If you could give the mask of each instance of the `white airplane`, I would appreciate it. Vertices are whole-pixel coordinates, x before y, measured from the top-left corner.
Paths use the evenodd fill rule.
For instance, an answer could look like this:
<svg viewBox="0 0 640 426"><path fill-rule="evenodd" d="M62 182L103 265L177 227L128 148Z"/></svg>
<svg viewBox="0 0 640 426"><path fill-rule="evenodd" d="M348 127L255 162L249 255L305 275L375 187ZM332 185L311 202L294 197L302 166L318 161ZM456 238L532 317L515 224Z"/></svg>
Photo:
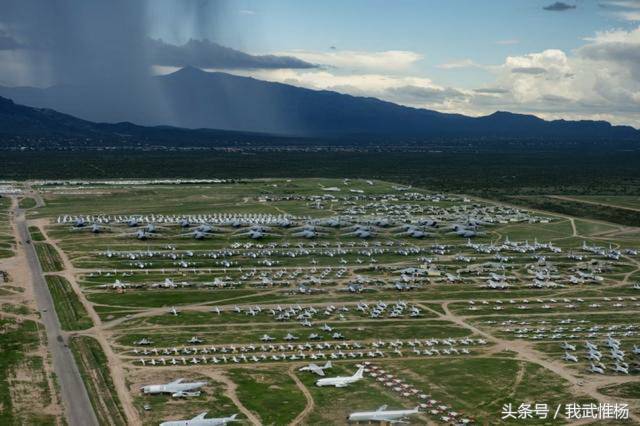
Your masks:
<svg viewBox="0 0 640 426"><path fill-rule="evenodd" d="M616 363L614 367L614 371L622 373L628 375L629 373L628 369L621 365Z"/></svg>
<svg viewBox="0 0 640 426"><path fill-rule="evenodd" d="M604 370L600 367L595 365L592 363L591 362L590 369L588 369L592 372L600 374L604 374Z"/></svg>
<svg viewBox="0 0 640 426"><path fill-rule="evenodd" d="M590 350L596 350L598 349L597 345L595 345L588 341L585 341L585 346Z"/></svg>
<svg viewBox="0 0 640 426"><path fill-rule="evenodd" d="M348 421L387 422L392 424L395 423L404 423L405 418L411 415L419 413L418 407L408 410L387 410L387 405L383 405L375 411L361 412L357 412L350 414Z"/></svg>
<svg viewBox="0 0 640 426"><path fill-rule="evenodd" d="M180 313L179 312L175 307L172 307L169 311L169 313L175 316L176 316Z"/></svg>
<svg viewBox="0 0 640 426"><path fill-rule="evenodd" d="M332 367L331 361L329 361L323 366L319 366L314 363L312 363L306 366L300 368L299 371L307 371L312 372L320 376L324 376L325 375L324 370Z"/></svg>
<svg viewBox="0 0 640 426"><path fill-rule="evenodd" d="M208 412L204 412L193 418L189 420L185 420L169 421L161 423L160 426L212 426L225 425L228 423L236 421L237 414L228 417L214 418L204 419Z"/></svg>
<svg viewBox="0 0 640 426"><path fill-rule="evenodd" d="M201 387L207 384L207 382L183 382L184 379L181 378L167 384L151 385L142 386L141 390L146 394L176 394L180 395L185 392L192 391Z"/></svg>
<svg viewBox="0 0 640 426"><path fill-rule="evenodd" d="M565 352L563 359L567 361L576 362L577 364L578 360L577 357L575 355L568 353L570 352Z"/></svg>
<svg viewBox="0 0 640 426"><path fill-rule="evenodd" d="M345 387L350 384L359 381L363 376L364 370L364 366L361 366L356 372L353 376L340 376L331 378L327 378L319 379L316 383L316 385L321 387L326 386Z"/></svg>
<svg viewBox="0 0 640 426"><path fill-rule="evenodd" d="M615 339L610 335L607 336L607 340L606 342L608 346L614 348L618 348L620 345L621 344L619 340Z"/></svg>
<svg viewBox="0 0 640 426"><path fill-rule="evenodd" d="M636 345L634 345L632 351L634 354L639 355L640 355L640 347Z"/></svg>
<svg viewBox="0 0 640 426"><path fill-rule="evenodd" d="M576 350L576 348L575 346L570 344L565 341L564 341L561 346L562 349L574 351Z"/></svg>

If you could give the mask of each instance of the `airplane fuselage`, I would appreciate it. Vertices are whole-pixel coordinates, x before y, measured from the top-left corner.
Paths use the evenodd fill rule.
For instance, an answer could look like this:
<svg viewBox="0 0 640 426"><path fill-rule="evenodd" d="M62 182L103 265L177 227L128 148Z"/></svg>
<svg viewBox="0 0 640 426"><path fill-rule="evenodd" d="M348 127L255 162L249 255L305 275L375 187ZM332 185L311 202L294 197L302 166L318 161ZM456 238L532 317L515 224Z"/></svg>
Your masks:
<svg viewBox="0 0 640 426"><path fill-rule="evenodd" d="M396 410L378 411L360 412L352 413L348 418L349 421L384 421L386 422L399 420L404 418L410 415L418 413L418 411L414 409L410 410Z"/></svg>

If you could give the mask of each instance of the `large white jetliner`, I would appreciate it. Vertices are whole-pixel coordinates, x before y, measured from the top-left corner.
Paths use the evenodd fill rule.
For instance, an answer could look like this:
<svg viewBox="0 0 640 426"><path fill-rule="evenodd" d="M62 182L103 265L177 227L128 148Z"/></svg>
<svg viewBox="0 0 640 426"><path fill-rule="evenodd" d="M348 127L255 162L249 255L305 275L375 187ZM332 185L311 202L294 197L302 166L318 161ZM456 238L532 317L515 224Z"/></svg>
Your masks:
<svg viewBox="0 0 640 426"><path fill-rule="evenodd" d="M204 419L208 412L204 412L193 418L188 420L167 421L160 424L160 426L213 426L226 425L227 423L237 421L236 418L237 414L228 417L214 418Z"/></svg>
<svg viewBox="0 0 640 426"><path fill-rule="evenodd" d="M380 422L399 423L403 423L406 417L418 413L419 411L418 407L407 410L387 410L387 405L383 405L375 411L357 412L352 413L348 418L349 421L369 421Z"/></svg>
<svg viewBox="0 0 640 426"><path fill-rule="evenodd" d="M358 381L363 378L364 366L361 366L356 372L353 376L340 376L331 378L327 378L319 379L316 383L317 386L327 386L344 387L350 384Z"/></svg>
<svg viewBox="0 0 640 426"><path fill-rule="evenodd" d="M207 384L207 382L183 382L184 379L180 378L172 382L165 384L150 385L144 386L140 389L146 394L171 394L174 396L181 396L185 392L192 391L201 387Z"/></svg>

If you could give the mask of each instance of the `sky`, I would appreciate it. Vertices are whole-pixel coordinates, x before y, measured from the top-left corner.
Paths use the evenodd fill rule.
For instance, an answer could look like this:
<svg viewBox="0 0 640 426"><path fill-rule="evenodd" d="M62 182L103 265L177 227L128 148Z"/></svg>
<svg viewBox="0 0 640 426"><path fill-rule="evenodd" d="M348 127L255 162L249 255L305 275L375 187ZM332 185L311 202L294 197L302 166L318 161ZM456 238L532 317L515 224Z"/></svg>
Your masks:
<svg viewBox="0 0 640 426"><path fill-rule="evenodd" d="M640 127L640 0L291 0L114 0L110 2L62 0L4 0L0 6L0 85L40 85L140 81L145 73L169 73L187 64L315 89L333 90L359 96L371 96L410 106L475 115L487 115L497 110L530 113L549 119L599 119Z"/></svg>

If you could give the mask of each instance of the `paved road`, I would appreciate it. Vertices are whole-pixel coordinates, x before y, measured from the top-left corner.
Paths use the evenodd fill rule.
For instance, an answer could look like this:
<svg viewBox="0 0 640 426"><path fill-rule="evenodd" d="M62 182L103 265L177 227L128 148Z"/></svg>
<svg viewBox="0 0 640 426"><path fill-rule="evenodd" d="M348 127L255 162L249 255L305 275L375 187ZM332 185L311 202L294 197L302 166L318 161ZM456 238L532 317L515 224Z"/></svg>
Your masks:
<svg viewBox="0 0 640 426"><path fill-rule="evenodd" d="M47 333L48 347L53 359L53 367L60 387L61 399L64 405L68 424L72 426L97 426L98 422L80 374L75 362L73 355L67 345L66 336L61 329L49 290L43 277L42 270L32 243L25 243L30 239L23 210L17 209L14 215L18 231L19 242L24 246L28 265L31 271L36 302Z"/></svg>

